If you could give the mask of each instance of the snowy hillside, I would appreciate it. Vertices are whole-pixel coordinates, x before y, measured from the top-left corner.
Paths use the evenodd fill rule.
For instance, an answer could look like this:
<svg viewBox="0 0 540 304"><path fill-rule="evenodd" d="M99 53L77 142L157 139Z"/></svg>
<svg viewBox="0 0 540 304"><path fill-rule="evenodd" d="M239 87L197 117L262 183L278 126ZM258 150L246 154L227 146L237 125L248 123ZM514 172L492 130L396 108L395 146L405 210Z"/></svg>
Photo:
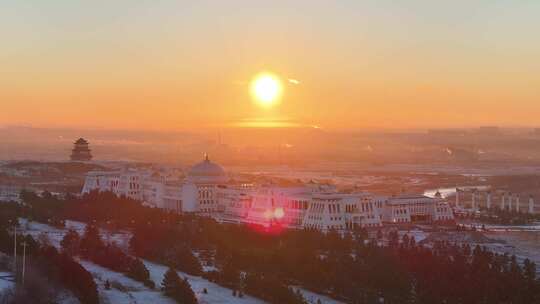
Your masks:
<svg viewBox="0 0 540 304"><path fill-rule="evenodd" d="M170 304L175 303L172 299L163 296L159 289L164 274L167 269L166 266L147 261L143 261L150 272L151 279L155 282L156 286L155 290L150 289L141 283L129 278L122 273L113 271L86 260L78 259L82 266L92 274L97 285L102 303L109 304L135 304L139 303ZM182 277L187 277L198 299L200 304L219 304L223 303L244 304L263 304L265 302L246 295L242 298L232 296L233 291L199 277L188 275L179 271L178 274ZM51 245L60 248L60 242L69 229L74 229L82 236L86 225L83 223L71 221L66 221L66 228L57 228L46 224L20 219L22 229L22 233L29 234L37 240L45 234ZM102 229L102 234L107 241L115 241L122 247L126 246L131 236L129 232L110 233L108 238ZM112 284L109 290L105 289L105 283L107 280ZM207 293L202 293L206 287Z"/></svg>
<svg viewBox="0 0 540 304"><path fill-rule="evenodd" d="M197 276L192 276L179 271L178 273L182 278L187 277L190 284L198 299L200 304L223 304L227 303L250 304L261 304L266 302L246 295L242 298L234 297L231 289L225 288ZM160 284L164 274L167 271L168 267L150 262L145 260L144 263L149 270L151 279L155 282L157 287ZM207 294L204 294L202 290L207 289Z"/></svg>

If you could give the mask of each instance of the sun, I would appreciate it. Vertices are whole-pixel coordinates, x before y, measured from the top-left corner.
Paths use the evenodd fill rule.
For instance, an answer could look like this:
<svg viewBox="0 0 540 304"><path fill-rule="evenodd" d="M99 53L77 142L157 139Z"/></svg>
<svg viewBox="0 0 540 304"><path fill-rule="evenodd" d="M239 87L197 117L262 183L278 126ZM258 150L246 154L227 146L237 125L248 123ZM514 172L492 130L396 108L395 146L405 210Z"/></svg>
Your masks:
<svg viewBox="0 0 540 304"><path fill-rule="evenodd" d="M251 93L254 98L260 105L268 107L274 105L279 99L281 95L282 91L282 87L281 82L279 78L269 73L261 73L254 78L251 83Z"/></svg>

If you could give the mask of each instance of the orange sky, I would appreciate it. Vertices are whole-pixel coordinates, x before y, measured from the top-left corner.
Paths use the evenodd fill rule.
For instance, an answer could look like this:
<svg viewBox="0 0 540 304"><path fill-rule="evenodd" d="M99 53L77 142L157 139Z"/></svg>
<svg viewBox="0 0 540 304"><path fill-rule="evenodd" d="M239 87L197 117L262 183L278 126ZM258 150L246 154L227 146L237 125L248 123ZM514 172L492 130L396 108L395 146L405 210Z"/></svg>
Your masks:
<svg viewBox="0 0 540 304"><path fill-rule="evenodd" d="M184 5L176 1L150 2L117 1L113 3L58 1L53 4L35 0L22 3L0 3L0 33L3 43L0 53L0 125L21 124L45 127L76 127L130 129L185 129L227 126L246 121L270 119L290 122L296 125L315 125L336 129L356 129L370 127L399 128L492 125L539 126L540 102L540 40L538 36L540 4L536 1L520 1L518 5L500 1L454 1L450 4L434 4L428 1L412 1L407 4L394 4L389 1L308 1L268 3L253 1L203 1ZM262 70L271 71L284 79L291 78L300 80L299 85L286 84L280 105L267 110L254 104L249 93L249 80Z"/></svg>

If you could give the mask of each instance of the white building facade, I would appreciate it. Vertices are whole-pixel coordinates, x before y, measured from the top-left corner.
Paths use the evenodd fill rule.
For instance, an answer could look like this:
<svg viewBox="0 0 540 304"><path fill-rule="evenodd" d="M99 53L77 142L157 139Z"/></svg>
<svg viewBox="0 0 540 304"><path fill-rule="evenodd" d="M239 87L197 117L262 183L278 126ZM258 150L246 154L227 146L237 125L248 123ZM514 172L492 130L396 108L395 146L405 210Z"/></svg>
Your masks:
<svg viewBox="0 0 540 304"><path fill-rule="evenodd" d="M84 194L93 191L109 191L119 195L142 201L146 205L178 212L188 212L212 217L221 222L241 223L266 227L277 226L296 229L314 229L326 232L332 230L344 231L362 228L376 228L386 224L404 224L420 222L453 222L453 214L447 202L442 199L415 195L389 196L379 196L364 192L350 193L339 192L334 186L314 183L287 185L265 184L256 185L245 182L238 182L230 179L222 167L212 162L207 158L190 168L185 177L146 170L126 170L110 172L102 171L88 173L82 192Z"/></svg>
<svg viewBox="0 0 540 304"><path fill-rule="evenodd" d="M0 185L0 202L21 202L20 194L23 189L23 188L17 186L5 185Z"/></svg>
<svg viewBox="0 0 540 304"><path fill-rule="evenodd" d="M448 202L439 197L432 198L422 195L400 195L386 198L385 202L382 209L382 219L383 223L393 224L412 223L452 222L454 219L453 212Z"/></svg>

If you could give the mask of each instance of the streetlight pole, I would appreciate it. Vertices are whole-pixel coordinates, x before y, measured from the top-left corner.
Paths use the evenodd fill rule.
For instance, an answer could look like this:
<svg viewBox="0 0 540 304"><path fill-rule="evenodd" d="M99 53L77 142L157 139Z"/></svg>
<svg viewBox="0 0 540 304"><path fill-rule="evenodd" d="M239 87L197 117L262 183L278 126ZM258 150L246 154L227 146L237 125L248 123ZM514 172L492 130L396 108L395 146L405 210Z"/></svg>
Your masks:
<svg viewBox="0 0 540 304"><path fill-rule="evenodd" d="M13 270L16 275L17 271L17 229L15 225L14 228L14 260L13 264L14 269Z"/></svg>
<svg viewBox="0 0 540 304"><path fill-rule="evenodd" d="M25 278L25 262L26 256L25 258L26 252L26 248L27 244L25 240L22 244L23 248L23 254L22 271L22 283L24 286Z"/></svg>

